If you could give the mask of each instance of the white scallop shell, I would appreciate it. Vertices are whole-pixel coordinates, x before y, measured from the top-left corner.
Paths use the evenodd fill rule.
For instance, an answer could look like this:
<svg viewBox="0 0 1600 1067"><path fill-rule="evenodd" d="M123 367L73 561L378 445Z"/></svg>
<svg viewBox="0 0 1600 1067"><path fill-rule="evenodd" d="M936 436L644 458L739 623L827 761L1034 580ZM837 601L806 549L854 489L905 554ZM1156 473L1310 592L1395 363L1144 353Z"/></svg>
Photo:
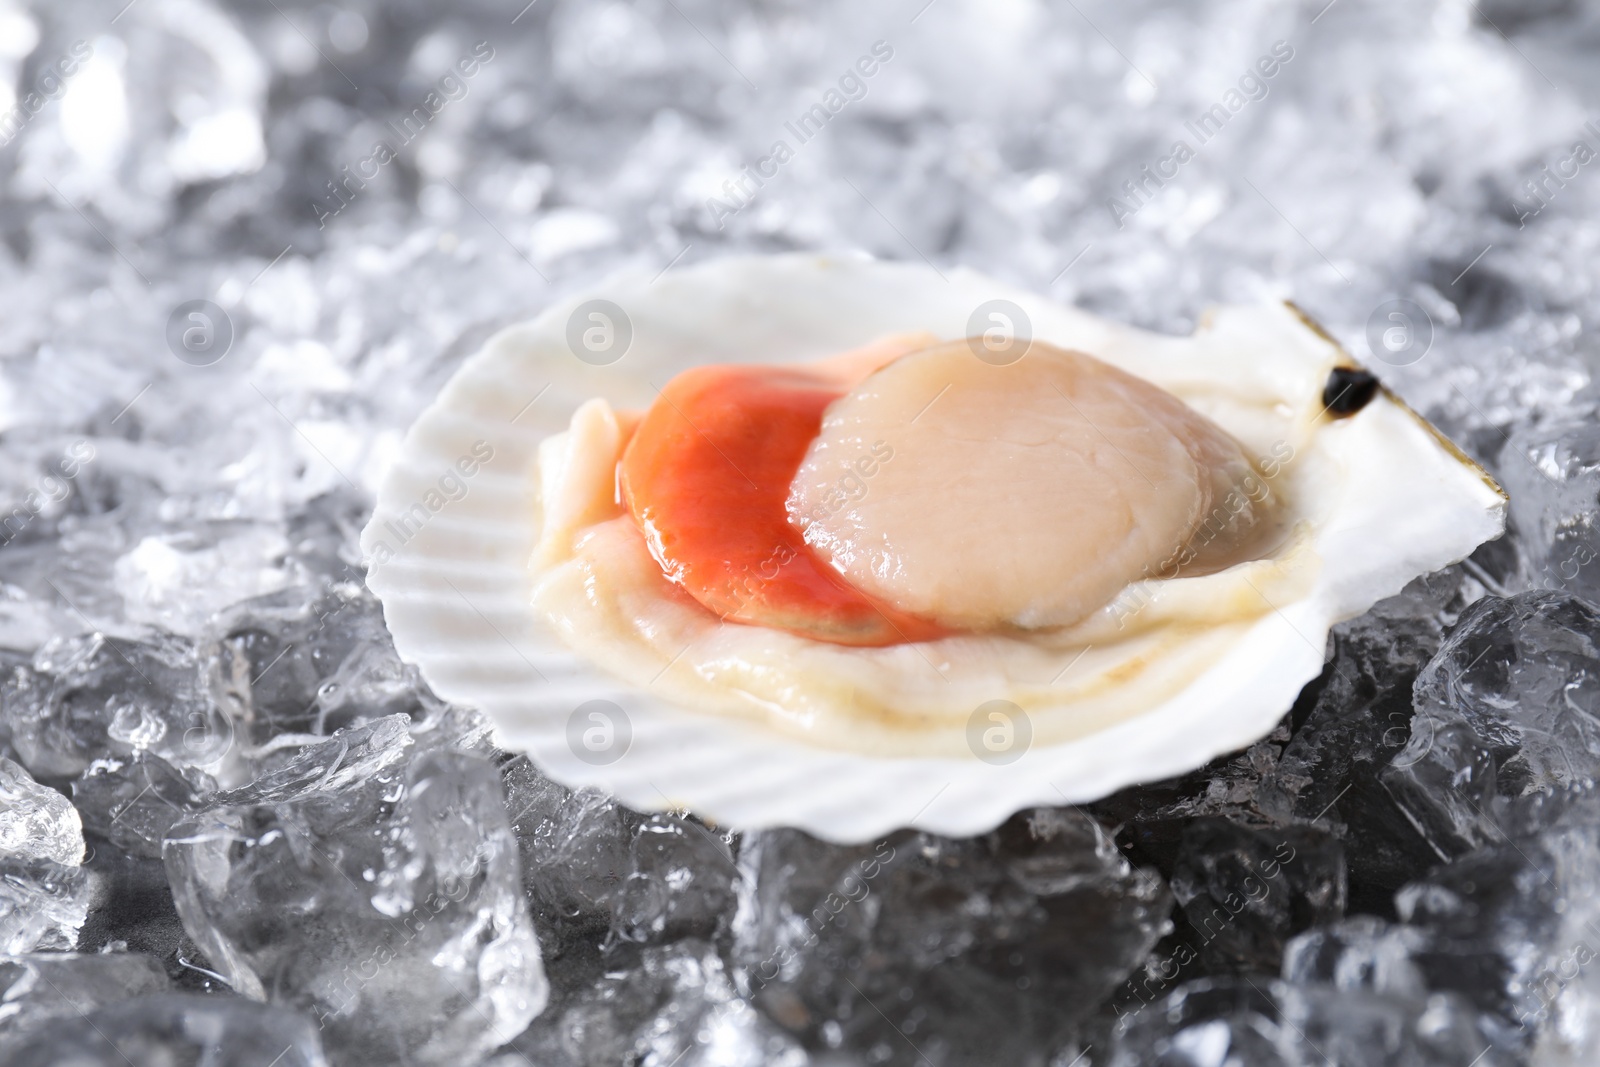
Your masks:
<svg viewBox="0 0 1600 1067"><path fill-rule="evenodd" d="M565 428L574 409L591 396L642 409L671 375L699 362L787 362L824 356L898 331L929 330L943 337L967 337L972 310L997 297L1025 309L1035 338L1090 352L1137 373L1159 362L1197 388L1238 389L1242 371L1317 380L1349 358L1291 306L1219 309L1193 338L1172 338L1109 323L975 274L863 259L795 255L721 260L658 277L626 276L499 334L468 360L407 434L362 538L371 587L381 599L397 646L442 698L482 709L496 723L500 745L529 753L549 775L571 786L599 786L638 810L685 807L718 824L750 829L786 824L840 842L867 840L904 825L953 836L985 832L1022 807L1091 801L1124 786L1180 774L1267 734L1323 666L1328 630L1421 575L1461 559L1503 529L1503 493L1425 422L1387 394L1316 438L1317 461L1344 472L1346 490L1325 509L1314 539L1323 564L1313 594L1262 616L1238 645L1175 697L1146 713L1069 743L1033 747L1007 766L956 758L880 758L812 746L760 723L699 714L616 680L565 649L531 610L528 561L536 538L534 462L538 441ZM623 308L632 332L623 357L609 366L586 365L568 346L569 321L581 304L599 298ZM626 708L632 739L621 759L597 766L580 759L567 738L575 708L598 698ZM494 456L468 477L475 449Z"/></svg>

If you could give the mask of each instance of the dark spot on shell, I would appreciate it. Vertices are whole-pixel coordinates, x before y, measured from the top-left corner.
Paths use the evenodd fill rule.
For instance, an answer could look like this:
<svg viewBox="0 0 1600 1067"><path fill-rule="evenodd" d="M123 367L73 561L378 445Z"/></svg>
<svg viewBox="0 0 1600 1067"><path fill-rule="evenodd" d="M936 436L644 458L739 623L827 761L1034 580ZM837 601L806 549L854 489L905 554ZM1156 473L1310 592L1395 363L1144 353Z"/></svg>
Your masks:
<svg viewBox="0 0 1600 1067"><path fill-rule="evenodd" d="M1322 401L1327 412L1336 417L1347 417L1358 412L1368 405L1376 395L1379 387L1379 380L1371 372L1356 367L1340 366L1331 371L1323 392Z"/></svg>

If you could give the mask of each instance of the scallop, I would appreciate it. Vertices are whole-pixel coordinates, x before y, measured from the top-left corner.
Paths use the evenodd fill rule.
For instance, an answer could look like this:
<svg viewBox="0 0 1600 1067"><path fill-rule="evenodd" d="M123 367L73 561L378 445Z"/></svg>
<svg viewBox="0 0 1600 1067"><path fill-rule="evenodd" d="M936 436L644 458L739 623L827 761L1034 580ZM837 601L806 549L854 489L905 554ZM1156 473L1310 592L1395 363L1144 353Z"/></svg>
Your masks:
<svg viewBox="0 0 1600 1067"><path fill-rule="evenodd" d="M1177 775L1265 736L1322 666L1329 627L1502 533L1505 497L1490 478L1388 392L1292 305L1216 308L1191 337L1170 337L1115 324L971 273L860 259L792 255L719 260L657 278L627 275L497 336L467 362L407 434L361 543L397 646L442 697L486 711L503 746L524 750L562 782L606 788L637 809L685 806L718 823L747 829L790 824L835 841L861 841L905 825L953 835L982 832L1022 807L1090 801L1126 785ZM615 346L600 358L582 342L598 314ZM465 494L431 491L449 473ZM1008 327L998 349L987 326Z"/></svg>
<svg viewBox="0 0 1600 1067"><path fill-rule="evenodd" d="M1084 354L1035 343L1016 361L996 366L976 358L965 339L906 355L875 373L829 408L791 487L787 509L806 537L850 583L899 609L962 630L1063 626L1079 621L1184 548L1233 486L1259 480L1243 448L1216 424L1152 384ZM838 483L860 460L887 452L858 498L834 505ZM1222 548L1237 542L1260 520L1260 501L1245 497Z"/></svg>

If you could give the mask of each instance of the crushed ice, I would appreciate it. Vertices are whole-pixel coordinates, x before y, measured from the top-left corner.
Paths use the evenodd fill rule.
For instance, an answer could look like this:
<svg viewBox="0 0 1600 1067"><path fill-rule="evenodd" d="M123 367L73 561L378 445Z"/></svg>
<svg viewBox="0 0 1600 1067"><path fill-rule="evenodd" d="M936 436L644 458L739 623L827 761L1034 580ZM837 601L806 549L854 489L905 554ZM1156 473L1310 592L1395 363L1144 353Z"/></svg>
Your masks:
<svg viewBox="0 0 1600 1067"><path fill-rule="evenodd" d="M12 1063L845 1065L850 1064L1582 1064L1600 1051L1600 453L1587 322L1600 318L1598 9L1588 2L1215 0L1204 4L937 0L888 5L556 0L502 3L0 0L0 587L0 1058ZM980 269L1123 320L1183 332L1210 303L1292 296L1496 473L1513 494L1513 536L1339 629L1327 669L1270 737L1201 771L1074 810L1031 811L972 841L905 833L853 849L782 831L738 836L681 814L642 815L548 781L524 758L496 751L473 713L441 704L392 650L354 545L375 482L411 418L484 337L625 264L667 270L725 251L843 249Z"/></svg>

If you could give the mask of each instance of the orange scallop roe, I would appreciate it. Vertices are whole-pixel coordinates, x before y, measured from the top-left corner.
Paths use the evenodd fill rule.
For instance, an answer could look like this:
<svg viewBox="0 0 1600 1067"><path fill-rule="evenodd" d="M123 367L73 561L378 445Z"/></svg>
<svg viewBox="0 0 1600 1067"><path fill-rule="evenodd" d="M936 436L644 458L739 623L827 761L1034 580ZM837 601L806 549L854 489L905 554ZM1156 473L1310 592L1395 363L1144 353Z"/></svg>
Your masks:
<svg viewBox="0 0 1600 1067"><path fill-rule="evenodd" d="M664 573L707 609L728 621L771 627L815 639L853 646L882 646L936 638L948 632L935 623L891 608L858 590L809 546L785 508L792 480L819 430L824 410L863 377L904 353L924 347L933 340L921 334L895 337L802 369L775 366L717 365L694 368L671 379L644 416L622 456L618 473L620 493Z"/></svg>

